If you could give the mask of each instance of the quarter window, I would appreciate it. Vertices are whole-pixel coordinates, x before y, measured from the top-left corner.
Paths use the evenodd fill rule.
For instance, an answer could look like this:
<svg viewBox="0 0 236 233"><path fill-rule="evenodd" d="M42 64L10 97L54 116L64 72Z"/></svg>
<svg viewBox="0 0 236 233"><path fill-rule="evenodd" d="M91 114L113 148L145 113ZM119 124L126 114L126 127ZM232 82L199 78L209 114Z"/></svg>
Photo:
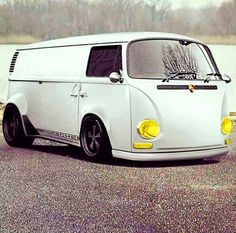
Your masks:
<svg viewBox="0 0 236 233"><path fill-rule="evenodd" d="M114 46L101 46L93 47L91 50L88 63L86 75L89 77L107 77L113 72L118 72L118 74L121 69L122 71L122 52L121 54L122 49L121 45L116 45Z"/></svg>

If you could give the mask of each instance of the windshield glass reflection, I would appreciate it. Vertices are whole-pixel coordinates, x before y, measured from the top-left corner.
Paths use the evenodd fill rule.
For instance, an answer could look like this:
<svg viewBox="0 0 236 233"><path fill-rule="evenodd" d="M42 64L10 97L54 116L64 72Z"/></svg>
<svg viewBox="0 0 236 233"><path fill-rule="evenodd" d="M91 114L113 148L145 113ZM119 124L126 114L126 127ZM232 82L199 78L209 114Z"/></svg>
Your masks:
<svg viewBox="0 0 236 233"><path fill-rule="evenodd" d="M214 72L212 67L211 62L203 46L199 44L190 42L183 41L165 40L147 40L141 41L134 42L129 46L128 57L128 65L129 75L134 78L161 78L190 79L205 79L208 74Z"/></svg>

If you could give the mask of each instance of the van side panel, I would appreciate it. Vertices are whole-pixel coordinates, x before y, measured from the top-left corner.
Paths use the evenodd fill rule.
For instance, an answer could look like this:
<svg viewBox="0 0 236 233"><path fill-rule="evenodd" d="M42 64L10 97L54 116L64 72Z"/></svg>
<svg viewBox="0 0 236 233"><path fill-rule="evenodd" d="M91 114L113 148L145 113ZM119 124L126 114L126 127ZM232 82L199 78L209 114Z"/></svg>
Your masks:
<svg viewBox="0 0 236 233"><path fill-rule="evenodd" d="M84 46L73 46L71 47L47 48L27 50L20 50L14 69L14 71L10 76L10 80L35 80L37 81L45 78L48 82L49 80L47 76L51 76L50 81L67 81L76 77L81 76L81 66L84 62L82 59L84 50Z"/></svg>
<svg viewBox="0 0 236 233"><path fill-rule="evenodd" d="M90 51L93 46L90 46L85 46L88 52L84 53L84 61L82 69L83 69L83 74L80 80L81 84L80 96L79 103L79 128L81 128L81 123L85 115L89 114L93 114L99 117L102 121L105 126L111 143L112 149L115 149L125 151L131 151L131 121L130 104L130 100L129 87L126 80L122 83L118 82L113 84L108 77L86 77L87 62L88 62ZM123 69L125 69L126 51L124 47L127 44L122 44Z"/></svg>
<svg viewBox="0 0 236 233"><path fill-rule="evenodd" d="M25 101L25 105L29 107L24 112L37 130L47 130L75 135L78 135L78 111L79 78L81 74L83 47L77 46L72 47L48 48L43 49L21 50L18 56L14 71L9 77L10 83L9 97L13 96L20 91L24 93Z"/></svg>
<svg viewBox="0 0 236 233"><path fill-rule="evenodd" d="M86 78L89 80L87 82L83 82L82 85L81 93L86 93L88 97L80 98L79 118L81 121L86 114L93 114L98 116L103 122L105 126L113 149L116 149L126 151L131 151L131 135L130 108L129 87L125 83L121 84L119 83L115 84L110 82L109 78L99 78L100 80L96 82L95 78Z"/></svg>

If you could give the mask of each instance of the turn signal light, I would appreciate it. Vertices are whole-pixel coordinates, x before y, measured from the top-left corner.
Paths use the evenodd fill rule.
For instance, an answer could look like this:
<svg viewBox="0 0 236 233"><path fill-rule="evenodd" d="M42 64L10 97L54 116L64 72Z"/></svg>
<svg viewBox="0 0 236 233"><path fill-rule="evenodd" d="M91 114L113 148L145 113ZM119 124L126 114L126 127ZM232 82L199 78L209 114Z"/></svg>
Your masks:
<svg viewBox="0 0 236 233"><path fill-rule="evenodd" d="M154 146L153 145L152 143L140 143L136 142L134 143L133 144L133 148L136 149L150 149Z"/></svg>
<svg viewBox="0 0 236 233"><path fill-rule="evenodd" d="M231 144L231 140L232 139L229 138L225 139L225 143L226 145L230 145Z"/></svg>

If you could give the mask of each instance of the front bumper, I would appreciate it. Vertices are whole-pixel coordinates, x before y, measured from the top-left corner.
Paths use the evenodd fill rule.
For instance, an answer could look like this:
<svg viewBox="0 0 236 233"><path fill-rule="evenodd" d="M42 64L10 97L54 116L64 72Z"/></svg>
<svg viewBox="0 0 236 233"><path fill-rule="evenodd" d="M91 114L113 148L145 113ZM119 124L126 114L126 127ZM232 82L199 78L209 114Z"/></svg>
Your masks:
<svg viewBox="0 0 236 233"><path fill-rule="evenodd" d="M187 150L183 150L173 151L173 150L162 152L164 151L158 152L154 152L148 153L142 152L136 153L138 152L128 152L116 150L112 150L112 153L113 157L130 160L137 161L163 161L184 160L188 160L201 159L215 157L227 155L230 151L230 147L228 146L221 146L214 148L210 148Z"/></svg>

